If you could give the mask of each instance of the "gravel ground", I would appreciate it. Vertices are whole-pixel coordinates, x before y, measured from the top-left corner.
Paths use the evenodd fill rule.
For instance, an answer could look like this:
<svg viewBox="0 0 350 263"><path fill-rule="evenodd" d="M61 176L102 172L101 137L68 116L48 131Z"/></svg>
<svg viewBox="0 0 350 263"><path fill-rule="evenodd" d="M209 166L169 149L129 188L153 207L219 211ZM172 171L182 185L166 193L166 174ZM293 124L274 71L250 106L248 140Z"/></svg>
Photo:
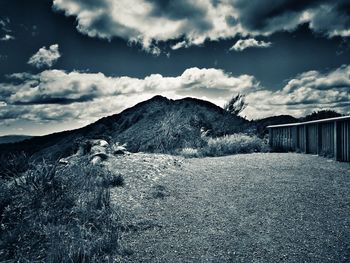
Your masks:
<svg viewBox="0 0 350 263"><path fill-rule="evenodd" d="M123 242L133 252L122 260L129 262L350 262L350 164L336 162L316 156L289 153L285 154L271 153L267 154L250 154L213 158L187 159L182 162L172 157L145 155L152 168L155 164L160 175L153 180L144 180L136 186L131 186L131 179L126 179L126 188L114 190L114 199L121 204L126 202L125 196L135 195L126 207L130 210L130 217L124 218L129 222L130 228L123 237ZM139 167L143 157L141 156L131 167ZM144 167L143 172L150 168Z"/></svg>

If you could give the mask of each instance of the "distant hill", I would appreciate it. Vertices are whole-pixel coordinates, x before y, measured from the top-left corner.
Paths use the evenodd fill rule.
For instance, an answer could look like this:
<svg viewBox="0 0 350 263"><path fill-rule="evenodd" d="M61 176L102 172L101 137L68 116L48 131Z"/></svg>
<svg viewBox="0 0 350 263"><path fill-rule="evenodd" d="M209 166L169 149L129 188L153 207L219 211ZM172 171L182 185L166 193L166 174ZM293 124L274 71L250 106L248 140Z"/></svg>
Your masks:
<svg viewBox="0 0 350 263"><path fill-rule="evenodd" d="M263 136L268 133L266 127L270 125L277 125L281 124L294 123L299 122L299 119L289 115L280 115L278 116L274 116L265 118L258 120L253 121L254 124L256 128L256 130L259 136Z"/></svg>
<svg viewBox="0 0 350 263"><path fill-rule="evenodd" d="M333 110L321 110L319 111L315 111L308 115L304 117L300 118L301 123L302 122L311 121L317 120L330 118L339 117L343 116L343 115Z"/></svg>
<svg viewBox="0 0 350 263"><path fill-rule="evenodd" d="M7 135L3 136L0 136L0 144L13 143L23 141L27 139L29 139L33 137L34 136L24 135Z"/></svg>
<svg viewBox="0 0 350 263"><path fill-rule="evenodd" d="M188 98L177 100L171 100L161 96L156 96L151 99L140 103L118 114L103 118L94 123L79 129L68 131L37 137L18 143L1 145L0 149L0 153L11 153L23 151L30 155L42 156L55 158L62 157L69 155L73 152L77 146L77 141L86 139L97 138L105 138L107 141L125 143L127 144L127 149L132 152L142 151L149 152L170 152L176 149L184 147L195 147L204 142L201 139L201 129L207 130L208 135L217 136L243 131L250 125L248 121L240 117L234 116L212 103L194 98Z"/></svg>

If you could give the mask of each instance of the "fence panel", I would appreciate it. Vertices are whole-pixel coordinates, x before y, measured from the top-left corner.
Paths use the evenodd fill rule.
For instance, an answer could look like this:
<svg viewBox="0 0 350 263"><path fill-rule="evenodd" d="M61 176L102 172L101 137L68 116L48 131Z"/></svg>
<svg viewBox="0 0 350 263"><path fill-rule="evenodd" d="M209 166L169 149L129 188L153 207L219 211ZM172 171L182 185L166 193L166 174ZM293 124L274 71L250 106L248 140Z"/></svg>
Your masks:
<svg viewBox="0 0 350 263"><path fill-rule="evenodd" d="M306 153L317 154L328 157L335 158L336 160L350 162L350 116L345 116L343 117L326 119L322 120L291 124L277 125L268 126L270 145L274 150L283 151L294 151Z"/></svg>

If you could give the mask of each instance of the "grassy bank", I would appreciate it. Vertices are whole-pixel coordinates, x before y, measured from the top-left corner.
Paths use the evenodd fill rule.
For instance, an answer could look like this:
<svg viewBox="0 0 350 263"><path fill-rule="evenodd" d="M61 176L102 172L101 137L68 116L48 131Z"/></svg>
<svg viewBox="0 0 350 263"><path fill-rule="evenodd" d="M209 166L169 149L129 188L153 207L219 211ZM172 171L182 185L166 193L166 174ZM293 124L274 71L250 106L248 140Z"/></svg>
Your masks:
<svg viewBox="0 0 350 263"><path fill-rule="evenodd" d="M123 184L120 175L115 175L101 167L94 167L88 164L87 159L79 162L68 166L59 166L43 162L33 166L19 177L9 180L1 179L0 188L0 217L1 223L0 234L1 238L0 245L0 259L15 262L32 262L36 261L57 262L108 262L113 255L120 252L119 245L120 231L118 209L110 200L110 188Z"/></svg>

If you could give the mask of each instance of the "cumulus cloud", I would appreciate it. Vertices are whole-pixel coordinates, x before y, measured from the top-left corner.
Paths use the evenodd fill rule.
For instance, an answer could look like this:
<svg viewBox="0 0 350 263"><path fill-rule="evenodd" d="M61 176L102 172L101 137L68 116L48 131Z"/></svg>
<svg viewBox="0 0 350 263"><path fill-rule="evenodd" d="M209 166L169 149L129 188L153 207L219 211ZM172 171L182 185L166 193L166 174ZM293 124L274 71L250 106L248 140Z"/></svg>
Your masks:
<svg viewBox="0 0 350 263"><path fill-rule="evenodd" d="M28 64L29 64L38 68L48 67L52 67L55 62L61 57L61 55L59 51L59 46L58 44L54 44L47 48L45 46L41 48L28 60Z"/></svg>
<svg viewBox="0 0 350 263"><path fill-rule="evenodd" d="M243 75L235 77L219 69L209 69L189 68L178 77L165 77L159 74L152 74L142 79L127 77L108 77L101 73L66 72L62 70L47 70L38 74L18 73L9 76L9 82L1 84L0 100L8 105L0 110L0 119L19 118L39 121L73 119L90 122L102 117L118 112L137 103L159 94L175 99L190 96L210 100L220 105L224 103L231 95L241 91L252 91L259 88L259 84L253 76Z"/></svg>
<svg viewBox="0 0 350 263"><path fill-rule="evenodd" d="M0 41L6 41L12 40L16 39L12 36L8 34L6 34L6 35L0 38Z"/></svg>
<svg viewBox="0 0 350 263"><path fill-rule="evenodd" d="M282 114L289 114L299 117L319 109L333 109L343 113L350 113L350 66L342 66L337 69L327 72L310 71L302 73L289 81L284 87L277 91L270 91L263 87L253 76L245 75L235 76L220 69L208 68L189 68L180 75L175 77L166 77L159 74L152 74L142 79L127 77L110 77L100 73L67 72L62 70L47 70L37 74L19 73L10 75L8 83L2 83L0 91L0 122L7 122L21 119L38 122L66 122L73 121L86 124L105 116L117 113L140 102L159 94L174 99L186 97L194 97L210 101L221 106L233 95L238 93L245 94L248 106L241 115L253 119Z"/></svg>
<svg viewBox="0 0 350 263"><path fill-rule="evenodd" d="M189 44L185 41L181 41L171 46L171 49L173 50L182 49L180 48L185 48L189 47Z"/></svg>
<svg viewBox="0 0 350 263"><path fill-rule="evenodd" d="M266 36L279 31L292 31L302 24L307 23L311 29L329 37L339 36L346 37L350 36L350 20L348 0L336 0L332 1L316 0L303 1L287 0L278 1L270 0L265 1L255 0L250 1L242 0L181 0L177 1L161 0L120 0L116 1L106 0L87 1L79 0L53 0L53 9L62 12L66 15L76 17L77 23L77 28L80 32L89 36L110 39L114 37L119 37L131 42L141 43L144 49L156 54L160 51L155 48L160 41L184 39L171 47L173 49L202 44L207 40L231 39L237 36L247 37Z"/></svg>
<svg viewBox="0 0 350 263"><path fill-rule="evenodd" d="M342 66L330 72L323 73L316 71L309 71L301 74L290 80L282 89L275 92L264 90L260 90L247 96L248 106L245 113L251 118L257 118L275 115L288 114L298 117L308 114L315 110L330 109L336 110L345 114L350 114L350 66Z"/></svg>
<svg viewBox="0 0 350 263"><path fill-rule="evenodd" d="M233 50L238 51L242 51L248 48L253 48L251 47L260 48L266 48L271 46L272 44L271 42L259 41L253 38L248 38L250 39L241 39L236 42L230 49L230 51Z"/></svg>

